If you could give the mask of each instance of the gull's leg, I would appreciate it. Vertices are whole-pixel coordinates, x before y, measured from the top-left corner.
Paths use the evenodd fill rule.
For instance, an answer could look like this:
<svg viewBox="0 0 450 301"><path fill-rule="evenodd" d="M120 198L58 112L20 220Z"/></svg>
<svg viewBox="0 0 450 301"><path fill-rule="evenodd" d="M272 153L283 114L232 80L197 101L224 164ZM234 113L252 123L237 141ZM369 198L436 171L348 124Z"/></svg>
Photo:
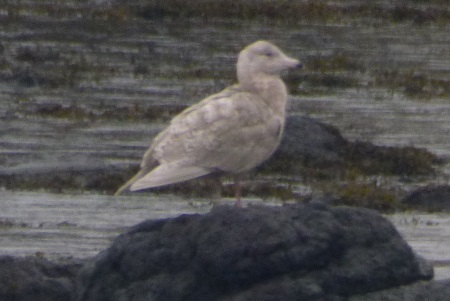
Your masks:
<svg viewBox="0 0 450 301"><path fill-rule="evenodd" d="M235 190L236 200L235 206L240 208L241 206L242 208L241 197L241 185L240 180L238 176L235 176L234 186Z"/></svg>
<svg viewBox="0 0 450 301"><path fill-rule="evenodd" d="M208 197L213 205L217 205L220 204L222 187L222 183L219 175L214 174L205 180L208 182L209 190Z"/></svg>

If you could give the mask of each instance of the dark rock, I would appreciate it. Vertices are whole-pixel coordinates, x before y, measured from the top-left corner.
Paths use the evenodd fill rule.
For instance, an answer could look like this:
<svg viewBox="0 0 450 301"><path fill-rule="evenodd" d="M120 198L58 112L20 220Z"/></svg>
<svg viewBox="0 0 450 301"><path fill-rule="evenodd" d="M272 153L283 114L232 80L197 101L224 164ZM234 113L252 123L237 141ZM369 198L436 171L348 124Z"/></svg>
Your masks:
<svg viewBox="0 0 450 301"><path fill-rule="evenodd" d="M243 209L224 206L215 208L207 215L183 215L173 219L151 220L139 224L117 238L111 247L83 268L79 278L78 300L88 301L125 300L288 300L343 300L350 296L383 290L432 278L432 267L416 255L400 236L393 225L376 212L367 209L333 208L321 203L304 206L300 205L279 207L251 207Z"/></svg>
<svg viewBox="0 0 450 301"><path fill-rule="evenodd" d="M450 211L450 185L441 185L437 186L431 185L433 186L428 186L419 189L406 196L402 201L408 208L412 208L429 211Z"/></svg>
<svg viewBox="0 0 450 301"><path fill-rule="evenodd" d="M304 156L319 162L340 162L347 146L348 142L341 134L338 129L330 125L318 121L312 118L305 116L297 116L289 116L286 121L286 130L281 144L279 148L280 152L290 156Z"/></svg>
<svg viewBox="0 0 450 301"><path fill-rule="evenodd" d="M66 301L71 300L74 290L74 281L75 277L81 265L76 263L64 264L56 264L42 258L36 257L16 258L8 256L0 256L0 300L29 301Z"/></svg>
<svg viewBox="0 0 450 301"><path fill-rule="evenodd" d="M450 296L450 280L440 280L442 281L422 282L417 283L407 286L399 287L386 290L353 297L348 300L351 301L425 301L438 301L449 300Z"/></svg>
<svg viewBox="0 0 450 301"><path fill-rule="evenodd" d="M324 167L330 165L342 164L346 148L349 142L345 139L335 127L328 125L306 116L289 116L286 121L285 131L280 145L275 154L263 165L269 169L273 169L283 171L295 169L298 165L307 166Z"/></svg>
<svg viewBox="0 0 450 301"><path fill-rule="evenodd" d="M286 129L279 148L269 160L262 166L261 170L304 175L313 172L318 174L318 170L322 170L322 174L334 176L338 173L343 173L346 169L357 170L364 174L413 175L433 174L434 165L440 163L440 159L426 150L412 147L394 147L378 146L369 142L357 141L348 141L341 134L338 129L306 116L289 116L286 121Z"/></svg>

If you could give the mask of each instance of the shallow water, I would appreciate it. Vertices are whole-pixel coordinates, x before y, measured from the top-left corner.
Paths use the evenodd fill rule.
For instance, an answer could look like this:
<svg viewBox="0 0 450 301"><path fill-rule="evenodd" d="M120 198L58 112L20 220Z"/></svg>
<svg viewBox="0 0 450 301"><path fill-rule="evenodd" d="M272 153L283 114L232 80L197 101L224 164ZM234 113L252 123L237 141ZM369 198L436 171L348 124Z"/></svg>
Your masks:
<svg viewBox="0 0 450 301"><path fill-rule="evenodd" d="M435 279L445 279L450 278L450 214L427 214L418 212L416 213L400 213L392 215L387 215L387 217L396 227L403 237L417 253L433 263L435 275Z"/></svg>
<svg viewBox="0 0 450 301"><path fill-rule="evenodd" d="M128 227L145 220L178 216L182 214L207 213L211 208L211 204L205 200L187 200L170 196L161 197L151 196L133 196L115 197L99 195L76 195L23 192L0 191L0 204L2 209L0 213L0 254L6 254L18 256L30 256L37 255L57 260L66 257L83 258L93 256L110 245L111 241ZM450 214L427 214L417 213L409 214L403 213L387 216L394 224L405 239L416 252L432 262L435 267L435 279L450 279ZM244 203L275 205L282 205L276 202L269 203L256 199L245 199ZM233 204L234 200L226 199L221 202L227 204Z"/></svg>
<svg viewBox="0 0 450 301"><path fill-rule="evenodd" d="M37 18L31 16L16 22L0 23L0 36L6 61L0 71L0 92L0 163L3 168L29 167L33 169L46 168L50 161L54 165L72 162L75 166L80 162L114 164L137 162L155 134L168 121L168 116L156 111L156 116L138 115L144 111L187 106L234 82L236 53L249 42L262 38L272 40L290 55L306 61L319 57L327 57L340 54L358 66L356 71L331 71L332 75L345 75L358 81L358 87L309 87L307 82L298 82L294 90L305 91L312 90L311 95L293 95L289 113L309 115L335 125L349 138L366 140L385 145L413 145L427 148L437 154L450 157L450 102L448 97L421 99L409 98L399 89L374 87L371 72L375 70L419 73L450 81L450 47L449 26L438 27L405 25L326 25L304 24L289 28L252 22L240 23L221 21L209 26L193 21L180 24L174 21L156 22L137 20L116 24L77 20L55 20L43 17ZM308 74L308 70L296 71L297 75Z"/></svg>
<svg viewBox="0 0 450 301"><path fill-rule="evenodd" d="M2 209L0 215L0 254L6 254L20 256L34 255L40 253L49 258L71 257L80 258L92 256L104 249L110 244L111 240L127 228L144 220L171 217L184 213L194 213L207 212L211 206L205 204L191 205L185 200L173 198L137 197L118 197L95 195L63 195L44 193L0 191L0 204Z"/></svg>

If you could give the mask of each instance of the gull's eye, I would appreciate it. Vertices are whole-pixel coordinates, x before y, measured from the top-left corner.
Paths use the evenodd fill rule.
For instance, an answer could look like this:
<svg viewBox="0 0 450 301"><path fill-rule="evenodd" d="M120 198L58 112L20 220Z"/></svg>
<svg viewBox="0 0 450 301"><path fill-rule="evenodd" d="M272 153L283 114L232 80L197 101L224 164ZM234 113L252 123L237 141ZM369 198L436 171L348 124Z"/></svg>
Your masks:
<svg viewBox="0 0 450 301"><path fill-rule="evenodd" d="M272 52L269 51L264 54L266 57L270 57L269 58L274 56L275 54Z"/></svg>

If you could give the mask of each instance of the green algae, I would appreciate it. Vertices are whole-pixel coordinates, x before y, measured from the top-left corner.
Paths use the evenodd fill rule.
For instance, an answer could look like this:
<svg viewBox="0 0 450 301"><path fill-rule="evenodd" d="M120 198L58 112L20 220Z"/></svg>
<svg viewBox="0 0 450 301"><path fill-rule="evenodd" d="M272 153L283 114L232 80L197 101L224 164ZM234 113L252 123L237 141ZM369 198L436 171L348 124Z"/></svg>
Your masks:
<svg viewBox="0 0 450 301"><path fill-rule="evenodd" d="M165 1L154 0L146 2L143 9L139 7L138 14L148 19L181 18L201 18L205 20L217 18L228 18L250 20L259 20L274 21L292 25L304 22L333 23L346 23L365 18L397 23L402 22L412 22L419 25L434 22L444 23L450 21L450 11L445 3L438 1L434 1L434 6L424 7L416 3L394 2L391 6L383 3L344 1L282 1L260 0L247 1L241 0L236 1L218 0L200 0L194 1L172 0Z"/></svg>
<svg viewBox="0 0 450 301"><path fill-rule="evenodd" d="M450 82L448 79L440 78L436 74L432 74L421 70L387 70L377 70L373 72L374 84L375 86L384 87L393 91L401 91L407 96L412 98L427 99L438 97L450 97Z"/></svg>

